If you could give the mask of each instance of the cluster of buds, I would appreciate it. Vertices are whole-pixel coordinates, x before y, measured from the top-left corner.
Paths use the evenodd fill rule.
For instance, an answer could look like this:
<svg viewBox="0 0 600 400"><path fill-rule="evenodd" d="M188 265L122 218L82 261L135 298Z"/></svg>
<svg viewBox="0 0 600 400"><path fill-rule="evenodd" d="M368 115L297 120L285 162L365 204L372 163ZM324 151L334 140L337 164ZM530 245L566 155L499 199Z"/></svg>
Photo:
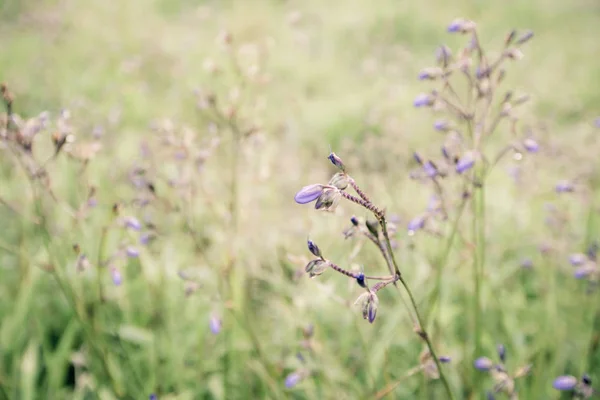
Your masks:
<svg viewBox="0 0 600 400"><path fill-rule="evenodd" d="M506 350L504 345L500 344L497 347L499 362L495 362L489 358L485 357L478 358L473 362L476 369L487 372L491 375L495 383L494 386L487 396L489 400L495 399L495 394L504 393L512 398L516 398L515 379L528 375L531 370L532 365L526 365L519 368L514 374L510 374L507 370L505 365L506 359Z"/></svg>

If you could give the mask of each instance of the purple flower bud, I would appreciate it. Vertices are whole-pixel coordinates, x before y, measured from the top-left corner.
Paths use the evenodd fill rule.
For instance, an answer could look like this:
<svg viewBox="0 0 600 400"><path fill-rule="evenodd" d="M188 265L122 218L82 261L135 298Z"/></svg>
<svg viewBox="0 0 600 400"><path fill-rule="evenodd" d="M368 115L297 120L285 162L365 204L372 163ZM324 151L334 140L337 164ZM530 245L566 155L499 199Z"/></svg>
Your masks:
<svg viewBox="0 0 600 400"><path fill-rule="evenodd" d="M434 122L434 129L438 131L445 132L449 130L450 129L450 125L449 121L445 120L438 120Z"/></svg>
<svg viewBox="0 0 600 400"><path fill-rule="evenodd" d="M582 265L587 261L587 257L585 254L581 253L574 253L570 255L569 256L569 260L570 264L574 266L578 266Z"/></svg>
<svg viewBox="0 0 600 400"><path fill-rule="evenodd" d="M222 322L220 318L219 319L217 315L212 314L209 320L209 327L211 332L215 335L219 334L221 330L222 326Z"/></svg>
<svg viewBox="0 0 600 400"><path fill-rule="evenodd" d="M306 204L314 201L322 195L324 188L324 186L320 184L312 184L314 185L309 185L302 188L295 196L295 201L299 204Z"/></svg>
<svg viewBox="0 0 600 400"><path fill-rule="evenodd" d="M443 70L440 68L434 67L436 68L426 68L420 71L418 78L420 80L434 80L441 76L443 74Z"/></svg>
<svg viewBox="0 0 600 400"><path fill-rule="evenodd" d="M114 266L110 268L111 277L113 281L113 282L116 286L120 286L122 283L122 277L120 271Z"/></svg>
<svg viewBox="0 0 600 400"><path fill-rule="evenodd" d="M419 94L415 99L413 103L415 107L428 107L433 105L434 103L435 98L431 94L421 93L423 94Z"/></svg>
<svg viewBox="0 0 600 400"><path fill-rule="evenodd" d="M158 400L158 398L156 394L151 394L150 393L149 400Z"/></svg>
<svg viewBox="0 0 600 400"><path fill-rule="evenodd" d="M476 359L474 363L475 368L482 371L487 371L491 369L494 365L493 361L490 359L486 357L481 357L477 359Z"/></svg>
<svg viewBox="0 0 600 400"><path fill-rule="evenodd" d="M408 225L408 231L410 232L414 232L418 230L423 228L425 224L425 218L422 216L417 216L410 221Z"/></svg>
<svg viewBox="0 0 600 400"><path fill-rule="evenodd" d="M519 44L523 44L528 41L534 36L534 32L530 30L526 32L517 40L516 44L521 45Z"/></svg>
<svg viewBox="0 0 600 400"><path fill-rule="evenodd" d="M297 372L293 372L289 374L288 374L286 378L285 379L285 385L287 389L292 388L298 384L302 379L302 376Z"/></svg>
<svg viewBox="0 0 600 400"><path fill-rule="evenodd" d="M503 344L499 344L497 347L497 351L501 362L504 363L505 363L506 353L506 349L504 345Z"/></svg>
<svg viewBox="0 0 600 400"><path fill-rule="evenodd" d="M351 222L353 225L354 226L358 226L359 224L359 219L354 216L351 217Z"/></svg>
<svg viewBox="0 0 600 400"><path fill-rule="evenodd" d="M440 356L439 359L440 362L443 363L450 363L451 361L451 357L449 356Z"/></svg>
<svg viewBox="0 0 600 400"><path fill-rule="evenodd" d="M365 275L363 273L359 273L357 277L356 276L356 280L359 285L360 286L364 288L366 287L365 280Z"/></svg>
<svg viewBox="0 0 600 400"><path fill-rule="evenodd" d="M140 244L143 245L148 245L152 238L153 238L153 234L149 232L144 232L146 233L141 234L139 240Z"/></svg>
<svg viewBox="0 0 600 400"><path fill-rule="evenodd" d="M419 164L422 165L423 163L423 161L420 155L416 152L414 152L413 155L414 160Z"/></svg>
<svg viewBox="0 0 600 400"><path fill-rule="evenodd" d="M130 229L137 231L140 231L142 226L141 225L140 221L136 218L132 216L130 216L125 218L125 226Z"/></svg>
<svg viewBox="0 0 600 400"><path fill-rule="evenodd" d="M317 257L321 257L321 252L317 245L312 241L310 240L307 241L308 248L311 253Z"/></svg>
<svg viewBox="0 0 600 400"><path fill-rule="evenodd" d="M126 249L126 255L131 258L135 258L139 257L139 250L132 246L128 246Z"/></svg>
<svg viewBox="0 0 600 400"><path fill-rule="evenodd" d="M460 18L457 18L452 21L446 30L451 33L467 33L472 31L475 29L476 25L474 22Z"/></svg>
<svg viewBox="0 0 600 400"><path fill-rule="evenodd" d="M555 379L553 383L553 388L562 391L569 391L573 390L576 386L578 382L577 378L573 376L568 375L566 376L560 376Z"/></svg>
<svg viewBox="0 0 600 400"><path fill-rule="evenodd" d="M555 187L555 191L558 193L569 193L574 191L574 187L572 183L566 180L565 180L558 182Z"/></svg>
<svg viewBox="0 0 600 400"><path fill-rule="evenodd" d="M456 165L456 172L460 174L470 169L474 166L475 162L473 158L470 154L467 153L460 158Z"/></svg>
<svg viewBox="0 0 600 400"><path fill-rule="evenodd" d="M531 259L530 259L527 258L522 260L520 266L524 269L529 269L533 268L533 263Z"/></svg>
<svg viewBox="0 0 600 400"><path fill-rule="evenodd" d="M492 392L488 391L486 393L486 400L495 400L496 398Z"/></svg>
<svg viewBox="0 0 600 400"><path fill-rule="evenodd" d="M345 169L345 167L340 157L336 155L336 154L332 152L328 157L328 158L332 163L332 164L338 168L342 171L346 170Z"/></svg>
<svg viewBox="0 0 600 400"><path fill-rule="evenodd" d="M524 140L523 144L525 149L530 153L537 153L539 150L539 145L534 139L528 138Z"/></svg>
<svg viewBox="0 0 600 400"><path fill-rule="evenodd" d="M450 160L450 154L449 154L447 149L446 146L442 146L441 148L441 152L444 157L446 160Z"/></svg>
<svg viewBox="0 0 600 400"><path fill-rule="evenodd" d="M577 279L583 279L590 275L593 271L593 269L588 266L581 266L576 269L574 273L574 277Z"/></svg>
<svg viewBox="0 0 600 400"><path fill-rule="evenodd" d="M582 383L587 386L590 386L592 382L590 376L586 373L584 373L581 379Z"/></svg>
<svg viewBox="0 0 600 400"><path fill-rule="evenodd" d="M437 176L438 172L437 168L433 162L429 161L427 161L423 166L424 170L426 173L430 178L435 178L433 177Z"/></svg>

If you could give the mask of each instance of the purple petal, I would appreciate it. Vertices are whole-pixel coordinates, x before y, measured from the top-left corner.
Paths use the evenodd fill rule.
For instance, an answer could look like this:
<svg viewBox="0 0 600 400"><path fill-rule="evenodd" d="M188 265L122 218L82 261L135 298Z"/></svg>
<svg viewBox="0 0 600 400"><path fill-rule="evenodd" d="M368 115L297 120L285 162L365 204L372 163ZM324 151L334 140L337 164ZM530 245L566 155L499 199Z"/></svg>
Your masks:
<svg viewBox="0 0 600 400"><path fill-rule="evenodd" d="M285 384L286 388L292 388L298 384L301 380L302 379L301 375L297 372L293 372L289 374L288 374L286 378L285 379Z"/></svg>
<svg viewBox="0 0 600 400"><path fill-rule="evenodd" d="M454 19L447 28L447 31L451 33L455 33L461 31L464 21L463 19Z"/></svg>
<svg viewBox="0 0 600 400"><path fill-rule="evenodd" d="M431 161L427 161L423 166L424 170L426 173L430 178L434 178L438 173L438 171L436 167Z"/></svg>
<svg viewBox="0 0 600 400"><path fill-rule="evenodd" d="M132 246L128 246L126 249L126 255L131 258L135 258L139 257L139 252L136 248Z"/></svg>
<svg viewBox="0 0 600 400"><path fill-rule="evenodd" d="M449 356L440 356L439 359L440 362L443 363L450 363L451 361L451 357Z"/></svg>
<svg viewBox="0 0 600 400"><path fill-rule="evenodd" d="M491 369L494 365L493 361L490 359L486 357L481 357L477 359L476 359L474 363L475 368L482 371L487 371Z"/></svg>
<svg viewBox="0 0 600 400"><path fill-rule="evenodd" d="M586 265L587 266L582 266L577 268L574 273L574 277L577 279L581 279L585 278L590 275L593 271L593 269Z"/></svg>
<svg viewBox="0 0 600 400"><path fill-rule="evenodd" d="M222 326L222 321L216 315L212 315L210 318L209 323L209 327L211 332L216 335L220 333Z"/></svg>
<svg viewBox="0 0 600 400"><path fill-rule="evenodd" d="M555 191L558 193L567 193L572 192L574 191L574 187L572 183L568 181L564 180L557 183L555 187Z"/></svg>
<svg viewBox="0 0 600 400"><path fill-rule="evenodd" d="M564 391L568 391L573 390L576 386L578 382L577 378L573 376L568 375L566 376L560 376L555 379L553 383L553 388L559 390Z"/></svg>
<svg viewBox="0 0 600 400"><path fill-rule="evenodd" d="M446 120L439 120L434 122L434 129L443 132L448 130L450 125L448 121Z"/></svg>
<svg viewBox="0 0 600 400"><path fill-rule="evenodd" d="M464 155L458 162L456 165L456 172L460 174L470 169L474 166L475 162L473 158L469 155Z"/></svg>
<svg viewBox="0 0 600 400"><path fill-rule="evenodd" d="M569 256L569 260L570 264L574 266L578 266L582 265L587 261L587 257L585 254L581 253L574 253L570 255Z"/></svg>
<svg viewBox="0 0 600 400"><path fill-rule="evenodd" d="M132 216L130 216L125 218L125 226L130 229L137 231L140 231L142 226L139 220Z"/></svg>
<svg viewBox="0 0 600 400"><path fill-rule="evenodd" d="M112 267L110 271L113 282L116 286L118 286L122 284L122 277L120 272L117 268L113 267Z"/></svg>
<svg viewBox="0 0 600 400"><path fill-rule="evenodd" d="M408 227L409 232L413 232L423 228L425 224L425 219L423 216L419 216L414 218L409 222Z"/></svg>
<svg viewBox="0 0 600 400"><path fill-rule="evenodd" d="M323 192L324 187L320 184L312 184L314 185L309 185L302 188L294 197L295 201L299 204L306 204L315 201Z"/></svg>
<svg viewBox="0 0 600 400"><path fill-rule="evenodd" d="M434 99L432 95L424 93L418 95L415 99L413 103L415 107L424 107L433 105L434 101Z"/></svg>
<svg viewBox="0 0 600 400"><path fill-rule="evenodd" d="M529 139L525 139L523 143L525 149L530 153L537 153L539 150L539 145L534 139L528 138Z"/></svg>

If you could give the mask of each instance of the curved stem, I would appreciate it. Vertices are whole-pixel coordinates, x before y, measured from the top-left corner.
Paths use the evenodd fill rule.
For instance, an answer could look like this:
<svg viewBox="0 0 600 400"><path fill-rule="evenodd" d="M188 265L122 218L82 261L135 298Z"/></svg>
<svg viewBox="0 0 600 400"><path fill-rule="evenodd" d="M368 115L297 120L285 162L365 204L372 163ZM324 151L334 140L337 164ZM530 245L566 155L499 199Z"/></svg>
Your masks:
<svg viewBox="0 0 600 400"><path fill-rule="evenodd" d="M426 342L428 349L435 363L439 373L440 379L441 379L447 393L449 399L454 399L454 397L444 373L443 373L440 362L436 354L428 334L423 327L423 322L415 300L411 290L406 282L403 277L398 278L406 291L410 299L413 308L420 326L420 330L419 334L422 339Z"/></svg>

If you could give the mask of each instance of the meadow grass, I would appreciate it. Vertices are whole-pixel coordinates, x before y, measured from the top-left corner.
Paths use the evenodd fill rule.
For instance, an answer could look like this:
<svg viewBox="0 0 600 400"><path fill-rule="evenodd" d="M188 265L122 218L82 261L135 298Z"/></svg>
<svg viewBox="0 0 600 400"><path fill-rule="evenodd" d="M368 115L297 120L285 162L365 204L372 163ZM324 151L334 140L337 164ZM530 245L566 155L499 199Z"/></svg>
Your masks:
<svg viewBox="0 0 600 400"><path fill-rule="evenodd" d="M385 262L370 244L342 238L351 216L368 217L366 210L344 201L332 215L295 204L293 195L308 183L325 183L336 170L326 158L331 149L342 158L352 176L377 205L398 218L396 259L423 315L437 353L453 359L442 368L456 398L482 398L494 379L474 368L475 357L485 356L497 361L496 345L505 344L509 371L532 363L531 372L515 382L521 399L560 398L552 383L557 376L589 374L597 388L600 377L600 293L574 277L568 254L583 252L600 236L597 142L593 121L600 113L599 64L600 9L596 1L375 1L166 1L0 1L0 76L14 97L13 112L26 120L49 110L48 128L36 134L32 154L4 137L1 163L0 214L4 227L0 232L0 397L26 399L146 398L155 393L159 399L334 398L448 398L439 379L432 380L419 369L423 345L395 290L380 291L377 320L367 324L353 302L362 292L356 283L330 271L314 280L305 275L308 235L335 264L386 274ZM538 154L502 160L485 183L485 261L480 292L479 354L474 354L472 259L474 254L470 220L462 220L447 255L443 247L450 233L449 224L440 224L442 238L424 232L408 235L406 224L425 209L433 187L410 179L415 150L426 158L438 157L442 136L434 130L432 113L412 107L415 96L434 87L416 79L421 68L435 65L435 47L445 43L455 51L467 38L446 33L446 27L456 16L476 20L484 47L498 50L510 29L532 29L536 36L524 46L525 58L509 66L504 87L532 95L520 117L541 145ZM574 193L555 193L557 181L582 176ZM502 129L489 144L500 149L511 139ZM51 134L55 132L76 140L58 147ZM517 181L507 171L517 166L521 172ZM438 260L444 259L443 275L436 271ZM443 277L441 292L437 293L436 278ZM459 204L457 187L452 204Z"/></svg>

